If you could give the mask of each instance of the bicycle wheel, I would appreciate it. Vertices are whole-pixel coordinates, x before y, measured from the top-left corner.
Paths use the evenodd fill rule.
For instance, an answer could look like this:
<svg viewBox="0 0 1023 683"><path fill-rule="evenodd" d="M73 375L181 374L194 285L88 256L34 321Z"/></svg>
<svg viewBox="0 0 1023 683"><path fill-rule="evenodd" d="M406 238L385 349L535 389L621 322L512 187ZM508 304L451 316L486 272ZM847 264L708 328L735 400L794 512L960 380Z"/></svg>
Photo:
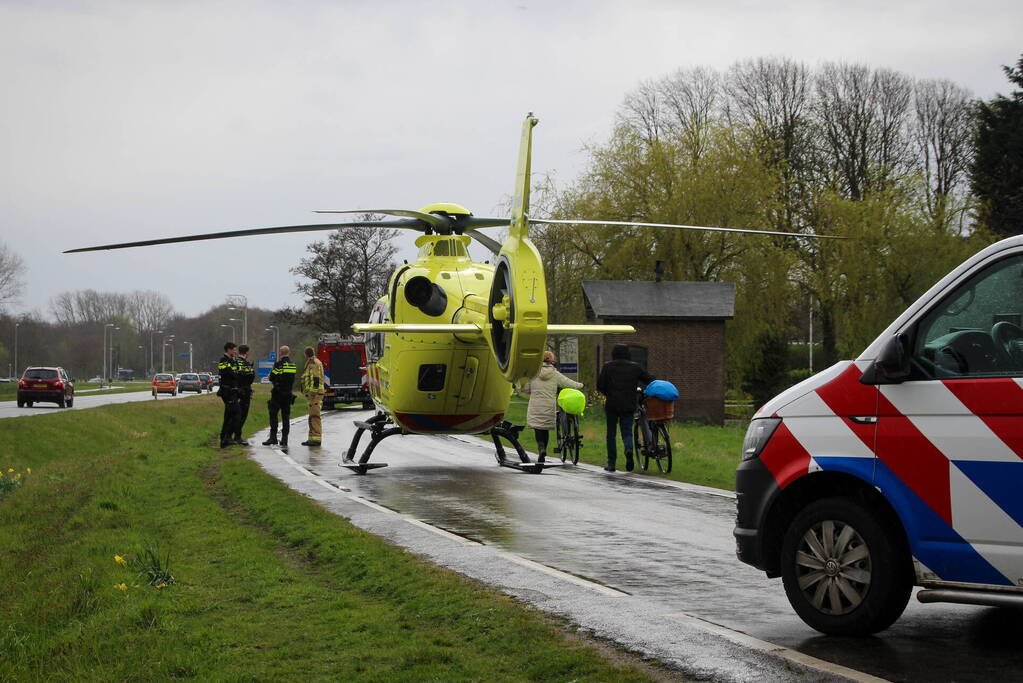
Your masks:
<svg viewBox="0 0 1023 683"><path fill-rule="evenodd" d="M568 456L566 445L567 443L566 414L559 409L556 415L556 452L560 454L561 462L565 463Z"/></svg>
<svg viewBox="0 0 1023 683"><path fill-rule="evenodd" d="M656 455L657 464L660 472L666 474L671 472L672 466L672 447L670 437L667 426L664 422L660 422L652 426L653 438L653 449Z"/></svg>
<svg viewBox="0 0 1023 683"><path fill-rule="evenodd" d="M568 456L571 457L573 465L577 465L579 460L581 444L581 437L579 433L579 423L578 416L574 415L568 415L566 420L567 424L567 430L566 443L565 447L568 452Z"/></svg>
<svg viewBox="0 0 1023 683"><path fill-rule="evenodd" d="M644 418L638 418L633 425L633 438L634 452L637 464L641 466L644 471L648 469L650 456L649 443L646 435L647 431L643 427Z"/></svg>

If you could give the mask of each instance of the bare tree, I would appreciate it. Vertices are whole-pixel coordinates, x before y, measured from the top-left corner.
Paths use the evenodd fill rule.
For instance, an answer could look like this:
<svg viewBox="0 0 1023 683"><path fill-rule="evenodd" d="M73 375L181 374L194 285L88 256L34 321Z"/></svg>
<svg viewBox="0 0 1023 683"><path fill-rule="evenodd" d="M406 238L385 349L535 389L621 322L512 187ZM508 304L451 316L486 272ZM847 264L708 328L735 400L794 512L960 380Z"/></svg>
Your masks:
<svg viewBox="0 0 1023 683"><path fill-rule="evenodd" d="M4 243L0 241L0 310L6 302L15 299L20 295L23 289L23 283L22 278L25 268L21 257L12 250Z"/></svg>
<svg viewBox="0 0 1023 683"><path fill-rule="evenodd" d="M291 272L303 279L296 284L296 292L305 297L303 308L287 308L278 312L277 317L287 322L316 328L322 331L348 331L354 322L366 320L374 302L385 290L389 276L395 265L392 260L396 250L391 241L397 234L397 229L341 228L330 235L327 240L308 245L309 257L303 259ZM365 214L360 220L373 220L373 215Z"/></svg>
<svg viewBox="0 0 1023 683"><path fill-rule="evenodd" d="M926 207L936 227L947 229L961 220L965 214L965 202L961 201L954 207L956 192L965 191L966 176L972 159L972 140L975 128L974 106L972 92L945 79L917 81L914 88L915 125L912 130L912 137L925 180L925 197Z"/></svg>
<svg viewBox="0 0 1023 683"><path fill-rule="evenodd" d="M885 188L891 179L906 168L908 157L908 141L905 133L912 90L910 78L885 68L873 72L866 66L835 63L828 63L823 66L816 79L817 101L816 115L821 131L823 156L839 190L850 199L861 200L869 190Z"/></svg>

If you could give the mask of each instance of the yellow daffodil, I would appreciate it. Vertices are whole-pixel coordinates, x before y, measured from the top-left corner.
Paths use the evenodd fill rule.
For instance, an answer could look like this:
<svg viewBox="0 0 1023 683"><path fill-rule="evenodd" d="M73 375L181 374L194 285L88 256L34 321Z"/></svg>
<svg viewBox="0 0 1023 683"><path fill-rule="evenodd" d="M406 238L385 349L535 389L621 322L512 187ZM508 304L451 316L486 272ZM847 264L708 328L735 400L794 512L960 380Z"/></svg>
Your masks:
<svg viewBox="0 0 1023 683"><path fill-rule="evenodd" d="M14 472L13 468L8 468L7 472L10 473Z"/></svg>
<svg viewBox="0 0 1023 683"><path fill-rule="evenodd" d="M121 565L125 565L126 563L125 559L119 555L115 555L113 560L117 563Z"/></svg>
<svg viewBox="0 0 1023 683"><path fill-rule="evenodd" d="M125 583L121 583L116 586L119 590L124 591L126 591L127 587Z"/></svg>
<svg viewBox="0 0 1023 683"><path fill-rule="evenodd" d="M166 583L162 583L154 587L159 590L160 590L166 587L167 585Z"/></svg>
<svg viewBox="0 0 1023 683"><path fill-rule="evenodd" d="M27 473L30 474L31 474L32 471L31 468L27 468Z"/></svg>

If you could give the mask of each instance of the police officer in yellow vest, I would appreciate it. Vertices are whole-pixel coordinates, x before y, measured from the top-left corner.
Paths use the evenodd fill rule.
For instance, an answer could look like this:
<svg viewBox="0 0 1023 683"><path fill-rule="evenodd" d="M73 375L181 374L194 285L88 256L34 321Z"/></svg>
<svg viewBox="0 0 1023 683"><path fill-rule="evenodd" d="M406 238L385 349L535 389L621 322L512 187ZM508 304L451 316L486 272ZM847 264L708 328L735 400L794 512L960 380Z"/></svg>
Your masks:
<svg viewBox="0 0 1023 683"><path fill-rule="evenodd" d="M320 360L315 357L315 350L311 347L306 347L305 351L306 359L304 370L302 376L302 390L308 401L308 440L302 443L303 446L320 446L322 439L321 411L323 396L325 392L325 379L323 366Z"/></svg>
<svg viewBox="0 0 1023 683"><path fill-rule="evenodd" d="M237 393L238 405L233 434L233 441L239 444L248 445L242 436L242 431L248 415L253 392L252 387L255 376L255 367L248 359L249 345L243 344L237 347L237 354L235 358L235 367L237 386Z"/></svg>
<svg viewBox="0 0 1023 683"><path fill-rule="evenodd" d="M297 368L290 359L290 348L286 345L280 347L278 359L275 363L269 376L272 387L268 405L270 428L269 438L262 443L266 446L279 444L282 451L288 452L288 438L290 430L290 410L295 398L292 392ZM278 412L281 418L281 438L279 443L277 438L278 430Z"/></svg>

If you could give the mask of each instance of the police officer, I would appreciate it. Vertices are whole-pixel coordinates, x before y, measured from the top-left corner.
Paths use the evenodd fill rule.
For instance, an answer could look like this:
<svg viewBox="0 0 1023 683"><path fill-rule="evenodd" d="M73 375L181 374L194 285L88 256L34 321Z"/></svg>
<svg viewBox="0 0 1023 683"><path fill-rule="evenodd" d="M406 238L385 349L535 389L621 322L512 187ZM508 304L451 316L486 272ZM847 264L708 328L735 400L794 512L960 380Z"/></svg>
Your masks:
<svg viewBox="0 0 1023 683"><path fill-rule="evenodd" d="M242 437L242 430L248 414L253 391L252 386L255 375L254 365L248 360L249 345L243 344L237 347L237 356L235 357L238 386L238 413L232 439L242 445L249 445Z"/></svg>
<svg viewBox="0 0 1023 683"><path fill-rule="evenodd" d="M236 367L236 345L232 342L228 342L223 345L225 353L218 362L218 370L220 377L220 387L218 391L218 395L224 403L224 415L220 435L220 447L225 448L231 445L236 445L233 439L233 435L238 415L238 383Z"/></svg>
<svg viewBox="0 0 1023 683"><path fill-rule="evenodd" d="M280 446L282 451L288 452L288 437L290 430L290 411L294 398L292 391L297 368L290 358L290 348L282 345L279 350L279 356L272 369L269 377L272 385L270 398L267 404L269 413L270 431L269 439L261 443L266 446L278 444L278 411L281 417L281 433Z"/></svg>
<svg viewBox="0 0 1023 683"><path fill-rule="evenodd" d="M308 439L301 445L317 447L321 445L322 437L321 411L323 396L325 392L325 381L323 365L320 360L315 357L315 353L313 347L305 347L306 360L302 377L302 389L308 401Z"/></svg>

